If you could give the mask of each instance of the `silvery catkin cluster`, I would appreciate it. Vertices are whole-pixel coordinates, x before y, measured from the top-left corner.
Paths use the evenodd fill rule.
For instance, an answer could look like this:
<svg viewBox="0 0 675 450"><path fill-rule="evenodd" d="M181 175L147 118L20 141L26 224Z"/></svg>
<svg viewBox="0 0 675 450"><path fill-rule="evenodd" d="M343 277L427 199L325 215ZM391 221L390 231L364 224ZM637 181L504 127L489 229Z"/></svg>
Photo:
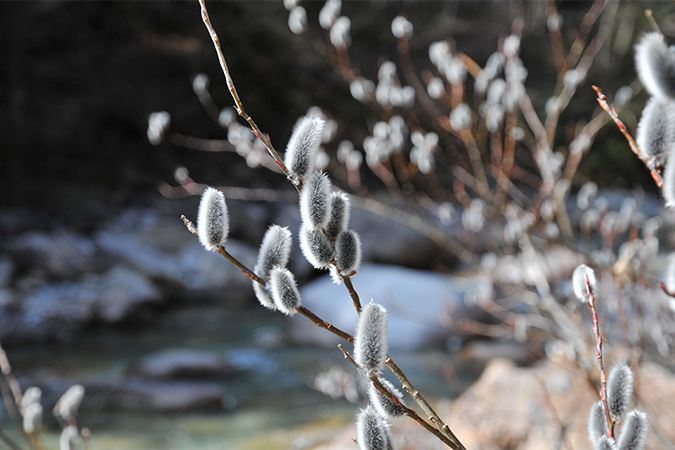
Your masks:
<svg viewBox="0 0 675 450"><path fill-rule="evenodd" d="M636 139L640 151L640 155L652 170L659 169L664 166L662 193L668 207L675 208L675 164L668 164L675 142L675 52L666 43L663 36L657 32L644 34L635 48L636 69L641 82L645 88L652 96L643 111L638 127Z"/></svg>
<svg viewBox="0 0 675 450"><path fill-rule="evenodd" d="M588 429L590 441L593 445L594 450L643 450L645 446L649 427L647 415L642 412L634 410L626 415L627 410L632 398L634 377L631 370L627 365L613 367L607 382L607 403L610 419L613 423L623 422L619 439L610 438L604 405L602 401L594 403L591 409L588 421Z"/></svg>
<svg viewBox="0 0 675 450"><path fill-rule="evenodd" d="M315 170L315 158L321 142L320 138L323 128L324 120L308 115L300 120L289 141L285 156L285 164L290 172L289 177L297 186L301 186L300 201L300 210L302 222L299 233L301 250L308 261L317 269L325 270L330 269L335 281L340 282L342 277L353 275L359 267L361 256L360 239L357 233L347 228L349 220L350 206L347 196L340 192L332 192L331 182L327 174Z"/></svg>

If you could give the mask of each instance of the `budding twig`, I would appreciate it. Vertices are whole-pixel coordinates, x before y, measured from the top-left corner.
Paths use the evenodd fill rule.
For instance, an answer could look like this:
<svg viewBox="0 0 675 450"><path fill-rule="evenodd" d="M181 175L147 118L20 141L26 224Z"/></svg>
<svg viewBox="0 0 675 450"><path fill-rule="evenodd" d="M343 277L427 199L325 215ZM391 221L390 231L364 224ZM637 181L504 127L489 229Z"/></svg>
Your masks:
<svg viewBox="0 0 675 450"><path fill-rule="evenodd" d="M206 7L205 0L199 0L203 21L209 33L213 43L222 69L225 76L228 89L235 103L235 107L239 115L245 119L257 137L265 146L276 163L288 177L289 171L277 152L274 148L268 136L262 133L255 121L245 112L243 104L236 89L232 79L221 47L219 38L211 23Z"/></svg>
<svg viewBox="0 0 675 450"><path fill-rule="evenodd" d="M619 129L627 140L632 151L645 165L651 172L651 175L658 187L662 187L663 183L662 177L655 168L651 168L649 164L644 160L640 151L635 141L628 131L626 127L620 119L614 107L611 107L608 103L605 95L600 88L595 85L591 87L595 90L598 97L597 101L601 107L614 121Z"/></svg>
<svg viewBox="0 0 675 450"><path fill-rule="evenodd" d="M608 426L609 434L608 438L614 438L614 422L610 416L607 400L607 381L603 363L602 346L603 341L597 313L595 306L596 295L591 295L588 303L593 315L593 330L596 342L596 355L601 378L601 386L600 397L602 401ZM589 283L587 277L587 285Z"/></svg>

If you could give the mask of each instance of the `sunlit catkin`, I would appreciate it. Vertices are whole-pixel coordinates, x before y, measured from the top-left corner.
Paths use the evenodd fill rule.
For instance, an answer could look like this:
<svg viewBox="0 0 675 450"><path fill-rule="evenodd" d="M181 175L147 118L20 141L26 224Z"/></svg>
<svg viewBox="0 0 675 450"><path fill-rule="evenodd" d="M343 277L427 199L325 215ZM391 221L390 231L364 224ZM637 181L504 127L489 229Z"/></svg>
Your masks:
<svg viewBox="0 0 675 450"><path fill-rule="evenodd" d="M602 436L608 436L608 428L603 403L602 401L598 401L591 406L588 422L588 432L590 441L595 445Z"/></svg>
<svg viewBox="0 0 675 450"><path fill-rule="evenodd" d="M84 387L78 384L71 387L65 392L57 402L54 408L54 413L56 416L61 417L64 421L69 422L75 420L79 407L83 399L85 391Z"/></svg>
<svg viewBox="0 0 675 450"><path fill-rule="evenodd" d="M347 195L342 192L333 192L331 195L331 209L330 218L325 228L326 234L335 239L341 231L345 230L349 222L350 210L350 204Z"/></svg>
<svg viewBox="0 0 675 450"><path fill-rule="evenodd" d="M293 177L297 179L303 178L314 170L315 165L314 156L320 145L324 126L324 121L320 118L311 116L303 118L294 130L287 146L285 157L285 164Z"/></svg>
<svg viewBox="0 0 675 450"><path fill-rule="evenodd" d="M63 429L59 439L59 446L60 450L76 450L82 448L82 439L80 435L79 431L77 427L73 425L69 425Z"/></svg>
<svg viewBox="0 0 675 450"><path fill-rule="evenodd" d="M675 53L668 47L660 33L656 32L652 32L643 35L638 43L635 47L635 57L636 69L641 82L648 92L654 96L667 97L671 99L675 99Z"/></svg>
<svg viewBox="0 0 675 450"><path fill-rule="evenodd" d="M386 309L381 305L371 302L362 309L357 326L354 344L354 352L355 360L362 369L369 373L377 373L381 371L387 357L387 316Z"/></svg>
<svg viewBox="0 0 675 450"><path fill-rule="evenodd" d="M296 313L296 308L300 305L301 299L295 278L287 268L275 267L270 274L270 288L277 309L287 315L292 316Z"/></svg>
<svg viewBox="0 0 675 450"><path fill-rule="evenodd" d="M378 390L373 383L370 384L368 393L370 400L382 417L386 418L390 420L405 414L404 408L402 407L403 403L401 393L391 382L381 378L379 380L381 383L393 397L397 399L400 405L395 403L379 391Z"/></svg>
<svg viewBox="0 0 675 450"><path fill-rule="evenodd" d="M36 387L29 387L24 393L21 399L21 403L20 407L22 412L30 405L34 403L41 403L41 398L42 392L40 388Z"/></svg>
<svg viewBox="0 0 675 450"><path fill-rule="evenodd" d="M590 299L594 297L597 289L597 284L595 274L593 270L585 264L581 264L574 270L572 282L575 295L582 303L589 303Z"/></svg>
<svg viewBox="0 0 675 450"><path fill-rule="evenodd" d="M614 439L609 438L606 436L602 436L593 446L593 450L616 450L616 444L614 440Z"/></svg>
<svg viewBox="0 0 675 450"><path fill-rule="evenodd" d="M634 410L626 416L626 420L622 427L621 434L617 442L617 446L618 450L640 450L644 449L647 440L647 436L649 427L648 418L646 414L640 411Z"/></svg>
<svg viewBox="0 0 675 450"><path fill-rule="evenodd" d="M42 406L38 403L31 403L24 408L23 413L23 426L25 433L32 434L40 430L41 426L42 426L43 410Z"/></svg>
<svg viewBox="0 0 675 450"><path fill-rule="evenodd" d="M357 421L356 425L357 431L357 440L360 450L386 450L390 447L389 440L388 425L382 419L377 412L371 405L361 411L357 417Z"/></svg>
<svg viewBox="0 0 675 450"><path fill-rule="evenodd" d="M261 305L268 309L275 311L277 308L271 292L267 287L262 285L255 281L253 281L253 286L256 297Z"/></svg>
<svg viewBox="0 0 675 450"><path fill-rule="evenodd" d="M227 238L229 231L229 218L224 196L219 190L209 187L207 187L202 196L199 207L197 223L197 227L200 241L205 248L210 251L217 251L220 245L224 244Z"/></svg>
<svg viewBox="0 0 675 450"><path fill-rule="evenodd" d="M636 139L642 158L652 167L662 166L664 163L675 143L675 106L672 101L665 98L657 97L652 97L647 103L643 110L637 131Z"/></svg>
<svg viewBox="0 0 675 450"><path fill-rule="evenodd" d="M359 235L352 230L344 230L338 236L335 245L335 261L341 275L346 276L350 276L357 271L361 260L361 247Z"/></svg>
<svg viewBox="0 0 675 450"><path fill-rule="evenodd" d="M326 227L330 218L331 210L331 184L327 175L317 172L307 175L302 191L300 199L300 210L303 223L318 229Z"/></svg>
<svg viewBox="0 0 675 450"><path fill-rule="evenodd" d="M615 366L610 373L607 383L607 401L610 414L613 419L618 421L622 417L631 401L633 393L633 387L634 377L631 369L627 366Z"/></svg>
<svg viewBox="0 0 675 450"><path fill-rule="evenodd" d="M335 252L332 244L322 231L303 224L300 228L300 247L305 257L315 269L327 269L334 257Z"/></svg>
<svg viewBox="0 0 675 450"><path fill-rule="evenodd" d="M286 267L290 254L292 242L291 232L287 228L272 224L266 232L264 236L260 247L255 271L257 275L268 278L273 268L277 266L282 267Z"/></svg>

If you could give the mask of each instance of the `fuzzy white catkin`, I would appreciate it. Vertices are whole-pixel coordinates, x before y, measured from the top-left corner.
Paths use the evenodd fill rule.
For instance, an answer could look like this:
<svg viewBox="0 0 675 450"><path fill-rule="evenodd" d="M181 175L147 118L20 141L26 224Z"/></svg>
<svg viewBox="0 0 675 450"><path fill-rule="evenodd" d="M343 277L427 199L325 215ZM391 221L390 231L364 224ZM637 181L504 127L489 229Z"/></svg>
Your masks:
<svg viewBox="0 0 675 450"><path fill-rule="evenodd" d="M306 31L308 27L307 20L307 16L305 8L301 6L295 6L290 12L288 22L289 27L291 31L295 34L302 34Z"/></svg>
<svg viewBox="0 0 675 450"><path fill-rule="evenodd" d="M354 352L355 360L362 369L369 373L377 373L381 371L387 356L388 347L387 342L387 313L385 308L378 304L371 302L363 307L357 325L354 343Z"/></svg>
<svg viewBox="0 0 675 450"><path fill-rule="evenodd" d="M312 172L315 166L314 156L320 145L324 127L324 119L312 116L302 118L294 130L288 143L285 155L285 165L294 177L301 178Z"/></svg>
<svg viewBox="0 0 675 450"><path fill-rule="evenodd" d="M574 292L577 298L583 303L589 303L590 298L595 296L597 285L595 274L593 270L585 264L580 264L574 271L572 280Z"/></svg>
<svg viewBox="0 0 675 450"><path fill-rule="evenodd" d="M654 96L667 97L671 99L675 99L675 53L667 46L659 32L652 32L643 35L638 43L635 47L635 56L636 70L643 85L650 94Z"/></svg>
<svg viewBox="0 0 675 450"><path fill-rule="evenodd" d="M217 251L219 246L225 243L228 236L229 230L229 218L224 196L222 192L208 186L202 195L199 207L197 222L198 235L200 241L205 248L210 251Z"/></svg>
<svg viewBox="0 0 675 450"><path fill-rule="evenodd" d="M39 431L42 425L43 411L42 406L38 403L32 403L27 405L23 411L23 427L25 432L29 434Z"/></svg>
<svg viewBox="0 0 675 450"><path fill-rule="evenodd" d="M336 252L335 257L336 264L342 275L350 276L357 271L361 260L361 245L359 236L354 230L343 230L338 236L336 240L335 247Z"/></svg>
<svg viewBox="0 0 675 450"><path fill-rule="evenodd" d="M324 29L329 30L339 15L341 8L341 0L327 0L324 6L321 10L319 14L319 20L320 26Z"/></svg>
<svg viewBox="0 0 675 450"><path fill-rule="evenodd" d="M260 304L266 308L276 312L277 308L275 302L271 293L267 287L260 284L254 281L253 284L254 292Z"/></svg>
<svg viewBox="0 0 675 450"><path fill-rule="evenodd" d="M326 227L330 218L332 197L331 196L331 185L330 180L326 174L314 172L306 178L300 197L300 210L302 221L309 226L319 229Z"/></svg>
<svg viewBox="0 0 675 450"><path fill-rule="evenodd" d="M41 397L42 393L40 388L36 387L29 387L24 393L21 400L21 409L22 411L30 405L34 403L41 403Z"/></svg>
<svg viewBox="0 0 675 450"><path fill-rule="evenodd" d="M296 312L295 308L300 306L301 299L295 278L287 268L275 267L270 274L270 288L277 309L286 315L293 316Z"/></svg>
<svg viewBox="0 0 675 450"><path fill-rule="evenodd" d="M625 422L621 430L621 434L617 442L617 446L618 450L643 450L646 444L649 427L648 418L646 414L639 411L635 410L627 415Z"/></svg>
<svg viewBox="0 0 675 450"><path fill-rule="evenodd" d="M602 436L608 436L608 428L603 403L602 401L598 401L591 406L588 422L588 432L590 441L595 445Z"/></svg>
<svg viewBox="0 0 675 450"><path fill-rule="evenodd" d="M377 412L372 406L368 406L366 409L362 410L357 417L357 441L360 450L387 450L390 446L389 440L388 425L382 419Z"/></svg>
<svg viewBox="0 0 675 450"><path fill-rule="evenodd" d="M329 38L332 45L338 48L341 47L349 47L351 44L351 38L350 34L351 22L349 18L345 16L341 16L336 19L331 28L329 34Z"/></svg>
<svg viewBox="0 0 675 450"><path fill-rule="evenodd" d="M71 387L64 393L58 401L54 409L55 414L62 418L67 422L74 420L77 414L80 405L84 397L85 390L83 386L78 384Z"/></svg>
<svg viewBox="0 0 675 450"><path fill-rule="evenodd" d="M611 417L618 421L623 415L627 409L632 399L634 377L630 368L625 365L620 366L615 366L610 373L607 384L608 405Z"/></svg>
<svg viewBox="0 0 675 450"><path fill-rule="evenodd" d="M405 410L399 405L395 403L383 394L379 392L375 385L370 383L368 394L371 402L382 417L390 420L405 414ZM379 380L384 387L388 390L391 395L399 401L404 406L401 393L391 382L381 378Z"/></svg>
<svg viewBox="0 0 675 450"><path fill-rule="evenodd" d="M82 447L82 440L79 431L76 426L70 425L64 428L60 436L59 442L59 446L60 450L74 450L78 449Z"/></svg>
<svg viewBox="0 0 675 450"><path fill-rule="evenodd" d="M637 131L636 139L642 158L648 162L652 167L663 165L675 143L675 107L671 101L664 98L652 97L647 103L643 110Z"/></svg>
<svg viewBox="0 0 675 450"><path fill-rule="evenodd" d="M304 224L302 224L299 232L300 236L300 246L303 254L313 267L317 269L327 269L334 257L335 253L333 245L325 234L321 230L315 229Z"/></svg>
<svg viewBox="0 0 675 450"><path fill-rule="evenodd" d="M616 450L616 444L614 440L606 436L603 436L594 444L593 449L596 450Z"/></svg>
<svg viewBox="0 0 675 450"><path fill-rule="evenodd" d="M292 240L291 231L286 227L275 225L269 227L264 236L259 250L255 273L265 278L268 278L273 268L277 266L286 268L291 250Z"/></svg>
<svg viewBox="0 0 675 450"><path fill-rule="evenodd" d="M413 27L412 23L402 16L397 16L392 22L391 26L392 32L395 37L400 39L404 37L411 38L413 33Z"/></svg>
<svg viewBox="0 0 675 450"><path fill-rule="evenodd" d="M342 192L333 192L331 195L331 212L329 221L325 228L326 234L331 237L337 237L348 225L350 214L350 203L346 194Z"/></svg>

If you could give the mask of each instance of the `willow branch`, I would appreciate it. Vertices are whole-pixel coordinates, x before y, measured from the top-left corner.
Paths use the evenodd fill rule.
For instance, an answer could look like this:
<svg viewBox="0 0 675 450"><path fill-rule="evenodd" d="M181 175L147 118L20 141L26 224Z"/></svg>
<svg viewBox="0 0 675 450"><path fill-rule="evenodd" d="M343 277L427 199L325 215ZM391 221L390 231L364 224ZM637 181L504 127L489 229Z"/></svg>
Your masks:
<svg viewBox="0 0 675 450"><path fill-rule="evenodd" d="M263 134L253 119L245 112L244 107L231 77L230 72L221 47L219 38L211 23L206 7L205 0L199 0L203 21L209 33L214 46L222 69L225 77L228 89L235 103L235 108L240 116L245 119L258 138L265 146L276 163L287 176L289 176L289 171L270 141L269 137Z"/></svg>

